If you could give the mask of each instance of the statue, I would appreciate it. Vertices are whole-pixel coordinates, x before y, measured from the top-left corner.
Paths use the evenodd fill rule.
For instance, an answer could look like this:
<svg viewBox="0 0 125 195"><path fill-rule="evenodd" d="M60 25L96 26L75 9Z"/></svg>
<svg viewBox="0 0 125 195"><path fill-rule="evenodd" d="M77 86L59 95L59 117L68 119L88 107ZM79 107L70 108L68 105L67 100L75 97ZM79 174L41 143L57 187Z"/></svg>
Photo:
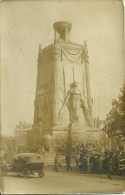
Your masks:
<svg viewBox="0 0 125 195"><path fill-rule="evenodd" d="M69 112L69 116L71 124L72 123L78 123L79 121L79 114L80 108L82 109L86 120L89 126L93 126L93 125L88 109L87 109L83 100L81 97L80 90L78 88L78 83L74 81L70 86L70 90L68 92L61 109L59 113L58 118L59 120L60 114L61 114L63 109L65 105L67 105Z"/></svg>
<svg viewBox="0 0 125 195"><path fill-rule="evenodd" d="M78 122L79 120L79 115L80 103L81 95L80 97L80 92L78 88L78 84L77 82L73 82L70 86L70 90L68 92L69 99L67 104L69 111L70 122Z"/></svg>

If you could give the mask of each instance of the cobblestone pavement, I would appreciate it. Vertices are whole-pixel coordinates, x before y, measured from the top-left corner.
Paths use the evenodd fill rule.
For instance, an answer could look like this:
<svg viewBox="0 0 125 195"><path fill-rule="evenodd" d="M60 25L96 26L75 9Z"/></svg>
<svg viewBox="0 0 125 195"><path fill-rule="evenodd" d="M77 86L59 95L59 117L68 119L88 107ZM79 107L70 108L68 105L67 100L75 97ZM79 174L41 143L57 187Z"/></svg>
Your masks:
<svg viewBox="0 0 125 195"><path fill-rule="evenodd" d="M46 170L44 178L38 178L37 176L34 178L25 178L9 175L4 177L4 193L12 194L21 193L26 194L30 193L37 194L41 193L44 194L66 193L95 193L104 192L102 193L109 192L121 192L125 191L125 181L123 177L113 176L111 180L106 177L108 176L104 175L80 174L76 173L56 172Z"/></svg>

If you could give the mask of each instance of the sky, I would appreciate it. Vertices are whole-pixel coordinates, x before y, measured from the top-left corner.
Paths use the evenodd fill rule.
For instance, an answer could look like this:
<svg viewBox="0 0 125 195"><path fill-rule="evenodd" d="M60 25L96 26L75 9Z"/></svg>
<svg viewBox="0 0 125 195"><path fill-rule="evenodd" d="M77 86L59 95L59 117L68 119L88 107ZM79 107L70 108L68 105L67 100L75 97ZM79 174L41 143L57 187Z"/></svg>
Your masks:
<svg viewBox="0 0 125 195"><path fill-rule="evenodd" d="M54 37L53 23L59 21L66 21L72 23L71 36L71 41L82 44L85 39L87 42L90 65L90 78L92 95L95 101L94 106L94 114L97 118L98 114L100 119L104 119L110 110L112 99L118 98L117 97L124 81L124 68L123 45L123 9L122 2L118 0L67 0L58 0L20 1L5 1L1 3L1 106L1 120L2 134L9 135L13 135L15 126L21 121L26 121L31 124L33 123L35 93L37 68L38 48L40 43L43 48L52 43L53 43Z"/></svg>

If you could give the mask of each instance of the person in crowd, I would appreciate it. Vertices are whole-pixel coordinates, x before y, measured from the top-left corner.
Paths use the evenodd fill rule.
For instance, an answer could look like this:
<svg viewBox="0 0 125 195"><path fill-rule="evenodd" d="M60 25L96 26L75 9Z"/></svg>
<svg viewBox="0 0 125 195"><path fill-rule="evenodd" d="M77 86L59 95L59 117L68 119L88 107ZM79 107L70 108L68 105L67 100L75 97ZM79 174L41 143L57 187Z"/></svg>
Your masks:
<svg viewBox="0 0 125 195"><path fill-rule="evenodd" d="M107 161L107 165L108 173L108 178L111 179L112 171L112 165L113 165L112 161L112 157L110 155Z"/></svg>
<svg viewBox="0 0 125 195"><path fill-rule="evenodd" d="M98 155L96 153L95 158L95 173L96 173L100 172L98 170L99 167L98 166Z"/></svg>
<svg viewBox="0 0 125 195"><path fill-rule="evenodd" d="M81 151L79 159L79 165L80 163L79 168L82 173L83 171L83 165L82 167L83 155Z"/></svg>
<svg viewBox="0 0 125 195"><path fill-rule="evenodd" d="M86 173L87 171L87 159L85 154L83 153L81 153L80 156L79 160L81 165L80 168L80 169L82 173Z"/></svg>
<svg viewBox="0 0 125 195"><path fill-rule="evenodd" d="M59 162L58 158L58 154L57 152L55 156L54 169L57 173L58 172Z"/></svg>
<svg viewBox="0 0 125 195"><path fill-rule="evenodd" d="M116 174L118 174L119 166L120 158L120 154L117 153L116 156Z"/></svg>
<svg viewBox="0 0 125 195"><path fill-rule="evenodd" d="M70 153L67 153L66 156L66 163L67 171L70 171L68 170L72 171L72 168L70 164L71 162L71 158Z"/></svg>
<svg viewBox="0 0 125 195"><path fill-rule="evenodd" d="M103 173L102 172L102 163L103 159L102 155L100 155L98 161L98 163L99 167L98 165L99 174Z"/></svg>
<svg viewBox="0 0 125 195"><path fill-rule="evenodd" d="M115 174L116 172L116 154L115 152L112 156L112 173Z"/></svg>
<svg viewBox="0 0 125 195"><path fill-rule="evenodd" d="M89 160L90 166L90 173L94 172L93 171L93 159L92 161L93 158L91 153Z"/></svg>
<svg viewBox="0 0 125 195"><path fill-rule="evenodd" d="M84 155L82 164L83 168L83 172L86 173L87 173L87 157L85 156Z"/></svg>
<svg viewBox="0 0 125 195"><path fill-rule="evenodd" d="M93 154L91 158L92 166L92 172L95 173L96 173L96 158L95 153L94 156Z"/></svg>
<svg viewBox="0 0 125 195"><path fill-rule="evenodd" d="M104 173L108 173L108 166L109 154L107 153L105 153L105 157L104 168Z"/></svg>
<svg viewBox="0 0 125 195"><path fill-rule="evenodd" d="M90 163L90 158L88 154L87 159L87 171L89 174L91 170Z"/></svg>
<svg viewBox="0 0 125 195"><path fill-rule="evenodd" d="M90 153L89 159L90 169L90 173L92 173L93 167L92 159L92 155Z"/></svg>
<svg viewBox="0 0 125 195"><path fill-rule="evenodd" d="M76 151L74 155L76 166L76 170L79 170L79 155Z"/></svg>

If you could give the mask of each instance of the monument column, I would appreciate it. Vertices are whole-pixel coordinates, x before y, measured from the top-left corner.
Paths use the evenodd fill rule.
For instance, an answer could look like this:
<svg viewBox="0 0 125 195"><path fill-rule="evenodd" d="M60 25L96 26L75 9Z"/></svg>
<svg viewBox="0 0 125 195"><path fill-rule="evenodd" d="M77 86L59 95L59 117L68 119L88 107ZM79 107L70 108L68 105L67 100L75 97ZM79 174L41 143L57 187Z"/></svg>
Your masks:
<svg viewBox="0 0 125 195"><path fill-rule="evenodd" d="M57 118L59 110L58 106L59 102L59 91L58 82L59 66L60 62L60 58L58 54L59 54L60 50L58 47L58 43L55 43L54 46L54 50L53 63L54 67L53 65L54 72L53 70L54 76L54 91L53 106L53 125L55 125L57 121Z"/></svg>
<svg viewBox="0 0 125 195"><path fill-rule="evenodd" d="M42 64L42 58L41 60L42 56L42 53L41 44L39 44L39 49L38 58L37 62L38 60L37 69L37 75L36 86L36 90L34 104L34 124L37 123L37 105L36 107L37 101L36 103L38 89L39 87L39 83L40 71L40 67Z"/></svg>
<svg viewBox="0 0 125 195"><path fill-rule="evenodd" d="M91 92L90 79L89 66L89 62L87 58L88 58L88 53L87 48L86 41L84 41L84 46L83 44L84 52L85 66L86 81L86 83L87 87L86 85L87 91L87 100L88 104L89 112L90 115L92 120L93 120L93 116L92 101Z"/></svg>

